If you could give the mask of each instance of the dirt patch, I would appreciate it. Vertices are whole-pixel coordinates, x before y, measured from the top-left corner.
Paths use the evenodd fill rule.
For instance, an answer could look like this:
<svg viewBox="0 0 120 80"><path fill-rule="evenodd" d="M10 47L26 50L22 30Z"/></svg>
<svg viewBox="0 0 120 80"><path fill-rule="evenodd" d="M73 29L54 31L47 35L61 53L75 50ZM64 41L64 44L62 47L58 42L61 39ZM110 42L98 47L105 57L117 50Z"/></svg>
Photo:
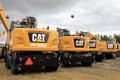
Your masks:
<svg viewBox="0 0 120 80"><path fill-rule="evenodd" d="M0 62L0 76L1 80L120 80L120 58L116 58L118 59L112 59L106 60L102 62L99 62L95 63L90 67L83 67L79 66L67 68L60 68L58 71L54 72L46 72L41 70L27 72L20 74L16 75L12 75L10 71L11 70L9 70L4 67L4 62L2 62L4 61Z"/></svg>

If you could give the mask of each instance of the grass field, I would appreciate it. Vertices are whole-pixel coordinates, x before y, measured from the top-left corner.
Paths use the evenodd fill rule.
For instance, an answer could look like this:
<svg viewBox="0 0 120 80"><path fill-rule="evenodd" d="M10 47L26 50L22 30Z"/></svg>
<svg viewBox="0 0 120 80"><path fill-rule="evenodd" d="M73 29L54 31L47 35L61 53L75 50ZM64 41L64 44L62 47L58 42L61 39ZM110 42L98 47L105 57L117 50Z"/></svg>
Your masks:
<svg viewBox="0 0 120 80"><path fill-rule="evenodd" d="M102 62L95 63L91 66L93 67L83 67L79 66L66 68L61 68L56 72L46 72L41 70L31 71L26 72L21 74L16 75L12 75L9 69L8 71L4 66L4 62L1 62L0 65L0 80L120 80L120 58L118 58L116 59L106 60Z"/></svg>

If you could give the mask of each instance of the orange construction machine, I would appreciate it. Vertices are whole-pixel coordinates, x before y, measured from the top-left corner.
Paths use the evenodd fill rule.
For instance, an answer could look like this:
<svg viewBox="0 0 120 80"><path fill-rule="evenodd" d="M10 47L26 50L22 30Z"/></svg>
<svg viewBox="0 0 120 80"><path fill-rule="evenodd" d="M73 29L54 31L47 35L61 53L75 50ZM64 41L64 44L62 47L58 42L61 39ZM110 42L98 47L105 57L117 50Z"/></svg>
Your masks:
<svg viewBox="0 0 120 80"><path fill-rule="evenodd" d="M58 32L53 30L41 29L37 29L36 26L36 21L35 17L28 17L24 19L21 21L15 21L11 22L11 26L9 23L7 19L1 4L0 5L0 19L2 22L6 31L6 43L3 49L3 54L5 54L5 64L6 68L11 69L11 71L13 74L17 74L19 72L27 69L30 68L35 69L33 68L43 67L48 71L55 71L57 70L59 66L58 55Z"/></svg>
<svg viewBox="0 0 120 80"><path fill-rule="evenodd" d="M93 53L91 51L90 53L89 44L90 39L87 37L83 37L82 35L80 36L76 31L76 34L72 36L71 34L70 36L70 31L66 29L63 29L57 28L57 30L59 34L59 48L61 59L61 61L64 67L65 66L72 65L77 63L81 63L81 65L86 66L91 66L95 59L95 57Z"/></svg>
<svg viewBox="0 0 120 80"><path fill-rule="evenodd" d="M102 51L105 55L106 60L107 59L110 58L116 58L116 42L110 41L101 41L101 45L100 43L101 49L101 53Z"/></svg>
<svg viewBox="0 0 120 80"><path fill-rule="evenodd" d="M98 63L98 61L102 61L105 57L105 54L101 52L103 51L100 50L101 48L100 49L101 45L100 47L101 42L101 38L99 36L95 36L90 33L91 32L85 32L81 31L79 32L85 36L90 38L89 47L91 52L95 54L95 59Z"/></svg>

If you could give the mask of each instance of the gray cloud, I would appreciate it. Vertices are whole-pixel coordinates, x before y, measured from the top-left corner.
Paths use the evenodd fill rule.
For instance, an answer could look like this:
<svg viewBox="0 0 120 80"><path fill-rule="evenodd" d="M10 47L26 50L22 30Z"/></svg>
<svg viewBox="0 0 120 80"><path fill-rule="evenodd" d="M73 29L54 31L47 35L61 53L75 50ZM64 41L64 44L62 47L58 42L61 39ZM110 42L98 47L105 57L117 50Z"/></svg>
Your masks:
<svg viewBox="0 0 120 80"><path fill-rule="evenodd" d="M96 32L96 33L101 32L111 32L109 31L118 32L120 29L120 22L119 24L120 18L120 1L118 0L1 0L2 3L6 12L11 18L11 20L14 19L20 18L20 19L27 16L33 16L37 17L38 21L38 27L44 26L48 26L48 25L53 29L55 29L57 27L65 28L69 28L73 32L77 30L81 31L85 31ZM73 14L75 15L75 18L71 18L70 15Z"/></svg>
<svg viewBox="0 0 120 80"><path fill-rule="evenodd" d="M60 12L61 11L65 11L63 10L70 6L72 6L80 0L73 0L75 1L71 0L72 1L66 0L33 0L35 1L31 0L12 0L6 1L8 0L3 0L1 1L4 6L6 10L7 11L13 13L11 12L15 13L13 12L18 12L19 14L23 14L24 12L24 15L28 15L33 14L31 15L46 14L55 14Z"/></svg>

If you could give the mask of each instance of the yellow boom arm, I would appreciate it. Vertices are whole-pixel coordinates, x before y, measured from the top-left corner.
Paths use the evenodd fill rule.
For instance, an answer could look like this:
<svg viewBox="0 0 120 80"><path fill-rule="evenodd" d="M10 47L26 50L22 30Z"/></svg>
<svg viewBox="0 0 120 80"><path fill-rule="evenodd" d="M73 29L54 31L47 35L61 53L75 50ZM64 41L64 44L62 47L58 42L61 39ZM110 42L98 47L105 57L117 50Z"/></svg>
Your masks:
<svg viewBox="0 0 120 80"><path fill-rule="evenodd" d="M7 19L3 8L1 2L0 5L0 19L7 33L6 37L7 37L6 41L7 45L9 43L10 35L9 31L10 29L10 25Z"/></svg>

